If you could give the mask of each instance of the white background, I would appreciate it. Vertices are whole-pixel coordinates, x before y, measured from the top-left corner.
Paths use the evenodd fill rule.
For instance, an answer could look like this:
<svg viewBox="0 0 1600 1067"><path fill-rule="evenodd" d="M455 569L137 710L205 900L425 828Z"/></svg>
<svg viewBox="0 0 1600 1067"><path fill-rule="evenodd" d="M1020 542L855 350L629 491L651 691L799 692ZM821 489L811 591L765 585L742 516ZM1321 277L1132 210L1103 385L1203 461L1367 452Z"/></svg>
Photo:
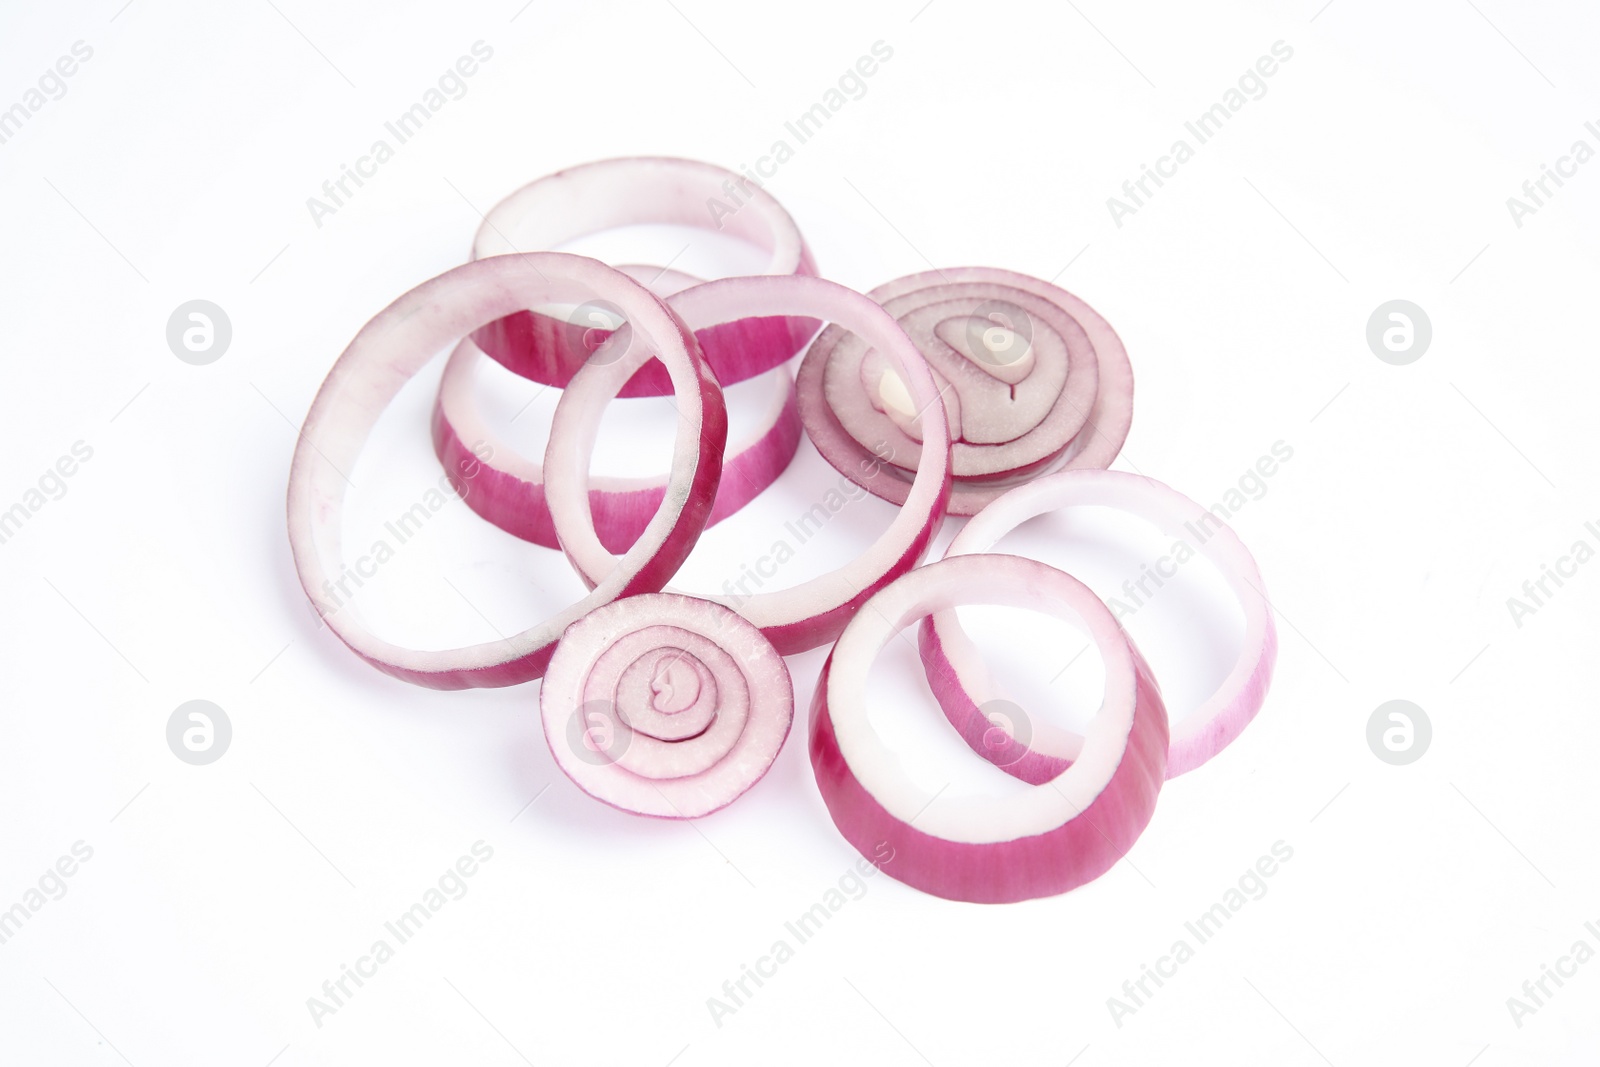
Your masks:
<svg viewBox="0 0 1600 1067"><path fill-rule="evenodd" d="M1600 1058L1600 961L1587 964L1519 1027L1505 1002L1600 922L1593 777L1597 566L1583 569L1518 628L1505 603L1600 520L1592 458L1598 163L1582 169L1519 229L1505 203L1600 118L1593 10L1486 0L1265 4L819 3L790 7L701 1L372 4L109 2L48 6L6 1L0 38L0 107L12 105L79 39L94 55L0 152L6 377L0 509L15 503L79 439L94 455L0 552L6 727L0 753L0 909L17 902L80 839L94 855L0 952L0 1062L23 1064L500 1064L971 1063L1580 1064ZM730 809L691 826L633 819L585 797L555 769L538 725L536 687L431 693L371 671L316 625L292 574L282 504L295 430L331 361L365 320L408 287L463 260L480 213L527 179L615 154L670 154L749 165L879 39L894 56L769 185L802 225L825 275L862 289L932 265L990 264L1055 278L1103 311L1128 343L1139 385L1135 425L1118 468L1142 470L1212 504L1277 440L1295 453L1236 519L1278 607L1283 651L1264 712L1232 749L1164 790L1153 822L1124 863L1068 896L998 909L948 903L879 876L721 1027L705 1004L847 872L856 857L829 822L806 761L804 710L771 775ZM371 610L465 643L523 626L576 587L559 556L496 536L458 505L387 574ZM495 850L468 887L320 1028L305 1004L480 839ZM495 55L350 203L316 226L305 204L480 39ZM1105 203L1281 39L1294 57L1145 207L1115 226ZM1199 694L1233 652L1197 576L1192 603L1175 596L1133 620L1174 693ZM425 379L399 401L355 478L375 515L404 508L433 478ZM1279 840L1294 856L1165 986L1119 1026L1106 1005ZM808 449L774 492L722 530L695 580L715 579L836 478ZM1411 766L1385 765L1366 746L1368 715L1394 697L1416 701L1433 721L1432 748ZM168 314L195 297L223 306L235 336L218 363L190 367L166 348ZM1433 346L1410 367L1380 363L1364 341L1372 309L1400 297L1431 316ZM186 766L164 740L172 709L200 697L226 709L235 737L220 762ZM1066 653L1014 640L1028 622L999 612L979 636L1027 684L1044 685ZM793 563L795 581L866 545L889 512L868 500L838 519L823 554ZM948 731L908 688L886 699L921 709L925 774L947 757ZM790 660L802 710L824 653ZM1067 562L1058 537L1017 544Z"/></svg>

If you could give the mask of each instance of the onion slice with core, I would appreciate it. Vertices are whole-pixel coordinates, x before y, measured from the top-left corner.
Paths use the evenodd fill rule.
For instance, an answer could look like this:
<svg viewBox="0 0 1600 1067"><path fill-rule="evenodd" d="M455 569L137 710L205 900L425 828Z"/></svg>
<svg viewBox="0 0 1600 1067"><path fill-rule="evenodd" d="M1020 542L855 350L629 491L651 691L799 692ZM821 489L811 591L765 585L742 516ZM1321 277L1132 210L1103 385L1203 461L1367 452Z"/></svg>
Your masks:
<svg viewBox="0 0 1600 1067"><path fill-rule="evenodd" d="M1133 379L1125 348L1107 321L1076 296L1040 279L996 268L965 267L914 274L879 286L868 294L894 315L932 365L950 417L953 446L950 515L972 515L1008 488L1055 469L1105 468L1117 456L1131 424ZM802 418L810 436L829 463L867 490L894 503L902 503L915 468L915 451L904 446L917 438L900 381L867 345L829 328L808 349L797 376ZM901 458L862 477L858 465L870 442L891 441Z"/></svg>
<svg viewBox="0 0 1600 1067"><path fill-rule="evenodd" d="M1144 518L1215 566L1238 599L1245 623L1239 657L1214 693L1197 708L1173 723L1165 767L1169 778L1201 766L1233 741L1256 716L1270 684L1277 652L1276 628L1256 562L1231 527L1194 501L1154 479L1123 471L1062 471L1009 491L971 519L946 549L946 558L989 552L1004 535L1032 517L1075 505L1111 507ZM1004 696L953 611L938 611L922 621L919 644L929 683L945 714L974 750L1016 777L1035 784L1052 779L1079 757L1084 738L1046 722L1031 721L1029 738L1015 738L1007 723L994 721L981 710Z"/></svg>
<svg viewBox="0 0 1600 1067"><path fill-rule="evenodd" d="M1081 582L1046 564L1005 554L950 557L909 573L879 592L849 623L821 670L812 708L809 754L822 796L836 826L863 856L893 855L881 868L904 883L943 898L983 903L1013 902L1066 892L1101 875L1126 853L1150 820L1163 779L1168 738L1166 714L1156 685L1108 608ZM1028 608L1080 623L1098 647L1106 670L1104 697L1076 761L1042 785L1013 796L951 798L917 784L874 727L865 700L870 666L893 635L930 612L947 611L964 602Z"/></svg>
<svg viewBox="0 0 1600 1067"><path fill-rule="evenodd" d="M562 636L540 689L540 709L545 736L559 766L585 793L625 811L666 818L693 818L724 808L767 772L787 736L793 719L793 687L783 659L757 629L723 605L678 594L652 593L612 602L575 621Z"/></svg>
<svg viewBox="0 0 1600 1067"><path fill-rule="evenodd" d="M794 220L773 197L744 177L708 163L669 157L626 157L580 165L540 178L511 193L486 214L474 240L473 258L553 247L592 233L632 225L659 224L690 226L731 235L770 253L760 273L816 275L816 267ZM549 308L522 310L478 330L473 339L490 356L524 378L562 388L609 334L618 310L601 300L589 300L554 312ZM802 349L819 327L815 320L803 317L755 317L718 324L699 340L724 387L780 366ZM623 397L672 395L672 385L660 365L646 364L617 394Z"/></svg>
<svg viewBox="0 0 1600 1067"><path fill-rule="evenodd" d="M542 676L558 636L580 616L617 598L660 589L690 551L706 521L720 473L727 423L722 393L691 332L656 296L627 276L595 260L558 252L486 258L449 270L407 292L367 323L332 367L309 410L294 453L288 488L289 539L301 584L329 628L356 653L381 670L410 682L443 689L516 684ZM539 302L578 301L593 298L608 299L624 311L629 325L609 343L625 350L616 362L636 365L657 357L667 366L675 388L680 420L664 503L636 543L585 598L532 628L495 642L444 650L416 650L393 644L370 632L351 609L334 609L323 599L340 569L342 507L351 471L371 430L391 400L435 355L487 322ZM601 369L586 366L573 379L574 388Z"/></svg>
<svg viewBox="0 0 1600 1067"><path fill-rule="evenodd" d="M784 656L804 651L832 641L863 602L878 589L918 564L942 521L950 484L948 434L945 413L926 363L890 314L869 298L830 281L802 276L756 276L715 280L674 295L671 306L695 331L752 315L800 315L832 320L864 337L883 353L908 384L908 394L919 413L921 435L914 479L907 487L901 508L878 541L850 564L788 589L758 592L742 598L710 598L729 605L757 626ZM601 359L604 349L584 370L597 372L591 378L577 377L558 402L545 459L546 497L561 546L585 581L592 586L605 581L617 563L597 535L587 492L588 470L601 408L634 369L629 360ZM860 461L859 475L898 458L886 441Z"/></svg>

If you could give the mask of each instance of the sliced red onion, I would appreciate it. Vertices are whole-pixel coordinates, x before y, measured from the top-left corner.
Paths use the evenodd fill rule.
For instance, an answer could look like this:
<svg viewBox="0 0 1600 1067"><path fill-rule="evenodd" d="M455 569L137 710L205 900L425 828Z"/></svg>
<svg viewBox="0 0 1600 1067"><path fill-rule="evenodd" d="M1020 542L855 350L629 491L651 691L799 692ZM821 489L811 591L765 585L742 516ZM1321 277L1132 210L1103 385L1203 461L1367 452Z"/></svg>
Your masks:
<svg viewBox="0 0 1600 1067"><path fill-rule="evenodd" d="M693 818L718 810L744 793L767 772L786 738L793 719L793 687L782 658L756 628L722 605L682 595L659 593L635 596L600 607L572 624L561 638L540 689L540 709L545 736L560 768L586 793L625 811L666 818Z"/></svg>
<svg viewBox="0 0 1600 1067"><path fill-rule="evenodd" d="M560 547L546 501L541 464L500 441L484 420L473 393L473 376L483 354L470 340L458 346L445 367L431 424L435 451L468 506L491 523L520 538L551 548ZM757 428L740 441L730 441L707 524L708 528L740 510L781 475L796 455L802 434L793 380L787 368L779 367L763 376L770 390ZM666 476L646 477L596 477L590 481L590 504L600 538L607 551L621 554L636 542L665 498ZM468 442L480 443L482 458L471 451Z"/></svg>
<svg viewBox="0 0 1600 1067"><path fill-rule="evenodd" d="M720 473L727 421L721 392L689 329L664 303L628 276L592 259L558 252L486 258L448 271L406 293L366 324L333 366L309 409L293 458L288 491L289 538L301 584L331 630L355 652L381 670L408 681L441 689L514 684L542 676L561 631L588 611L620 597L660 589L690 551L706 521ZM351 609L331 609L322 599L341 567L341 517L348 477L372 428L392 398L431 358L485 323L539 302L575 302L588 299L607 299L624 311L629 325L609 343L623 350L615 364L635 367L655 357L667 365L676 389L678 429L665 501L640 538L585 598L540 624L503 640L455 649L416 651L372 635ZM593 376L586 365L573 379L574 390Z"/></svg>
<svg viewBox="0 0 1600 1067"><path fill-rule="evenodd" d="M1007 533L1032 517L1070 506L1106 506L1140 516L1189 546L1191 551L1210 560L1231 587L1242 608L1245 624L1239 657L1213 695L1173 725L1166 765L1169 778L1201 766L1232 742L1258 713L1269 687L1277 651L1277 634L1256 562L1231 528L1202 506L1153 478L1117 471L1079 470L1058 472L1007 492L971 519L946 550L946 558L989 551ZM920 636L921 653L931 687L945 713L973 749L1019 779L1036 784L1054 778L1079 757L1083 737L1048 722L1030 722L1031 736L1024 742L1013 737L1008 724L991 721L981 709L1005 697L953 611L939 611L923 621Z"/></svg>
<svg viewBox="0 0 1600 1067"><path fill-rule="evenodd" d="M1004 554L950 557L909 573L879 592L848 624L821 671L812 708L810 754L817 782L834 823L862 856L879 856L886 843L894 860L882 868L900 881L940 897L980 903L1006 903L1062 893L1100 876L1125 854L1149 822L1164 775L1168 738L1167 719L1158 689L1108 608L1081 582L1046 564ZM864 696L871 664L896 633L930 612L945 612L965 603L1023 607L1081 623L1097 646L1105 666L1104 697L1076 761L1036 788L1013 796L953 798L917 784L874 727Z"/></svg>
<svg viewBox="0 0 1600 1067"><path fill-rule="evenodd" d="M640 282L663 299L702 282L701 278L668 267L634 264L617 264L616 269ZM584 347L592 352L604 339L596 337L584 342ZM662 395L670 395L670 387L667 393Z"/></svg>
<svg viewBox="0 0 1600 1067"><path fill-rule="evenodd" d="M1133 380L1125 349L1108 323L1079 298L1042 280L994 268L968 267L915 274L880 286L869 294L895 316L933 367L951 421L953 480L949 514L972 515L1008 488L1054 469L1104 468L1117 456L1131 424ZM897 504L902 502L915 467L916 429L903 385L868 344L829 328L811 345L797 375L801 415L809 435L829 462L868 491ZM860 460L879 439L892 443L902 460L876 467L868 478L858 475Z"/></svg>
<svg viewBox="0 0 1600 1067"><path fill-rule="evenodd" d="M457 491L475 512L507 533L549 548L560 548L545 499L541 463L521 455L498 439L485 422L473 395L473 378L482 352L472 340L465 340L446 363L432 420L434 449ZM743 440L729 444L708 527L740 510L775 480L795 457L802 434L792 377L785 367L766 372L773 390L757 429ZM609 551L622 554L636 541L664 498L665 476L637 478L595 478L590 486L591 507L601 539ZM624 264L616 269L644 283L671 305L673 296L701 281L674 269ZM648 363L645 368L654 367L666 378L662 363ZM474 453L467 441L487 446ZM702 331L696 338L703 342L711 331Z"/></svg>
<svg viewBox="0 0 1600 1067"><path fill-rule="evenodd" d="M762 274L816 274L815 264L792 218L769 194L742 176L704 162L667 157L631 157L592 162L541 178L512 193L487 213L474 241L473 258L556 246L598 231L638 224L673 224L719 231L771 252ZM523 310L478 330L473 339L490 356L520 376L549 386L564 387L576 370L609 335L615 310L589 301L555 315L548 309ZM701 347L725 387L778 367L801 350L820 324L804 317L755 317L718 324L700 335ZM647 364L617 392L622 397L671 395L672 385L660 365Z"/></svg>
<svg viewBox="0 0 1600 1067"><path fill-rule="evenodd" d="M941 523L949 487L948 430L928 366L890 314L870 298L832 282L799 275L741 277L711 281L673 296L672 307L696 330L754 315L808 316L834 321L870 340L907 381L910 395L920 411L921 440L914 479L906 488L901 509L879 540L850 564L789 589L762 592L735 599L716 597L759 627L783 655L794 654L832 641L871 593L918 564ZM632 369L626 362L596 359L574 380L557 405L545 460L546 498L561 545L587 584L605 581L617 562L597 535L587 492L588 470L601 408ZM861 460L860 477L896 458L887 441Z"/></svg>

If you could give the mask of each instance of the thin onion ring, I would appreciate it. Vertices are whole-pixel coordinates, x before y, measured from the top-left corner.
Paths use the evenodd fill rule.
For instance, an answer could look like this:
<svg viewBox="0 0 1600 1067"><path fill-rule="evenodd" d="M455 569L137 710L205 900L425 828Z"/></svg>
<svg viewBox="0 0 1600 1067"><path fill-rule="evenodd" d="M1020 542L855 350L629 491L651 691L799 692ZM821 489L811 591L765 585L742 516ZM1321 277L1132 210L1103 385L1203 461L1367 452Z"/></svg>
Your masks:
<svg viewBox="0 0 1600 1067"><path fill-rule="evenodd" d="M535 180L510 193L486 214L474 239L472 258L549 248L598 231L632 225L673 224L724 232L771 253L760 274L814 276L817 268L793 219L772 196L740 175L705 162L671 157L622 157L575 166ZM480 348L514 373L533 381L562 389L607 331L590 329L538 311L525 310L487 325L473 336ZM818 329L815 320L793 317L764 317L720 324L698 338L724 387L775 368L799 352ZM620 397L671 395L671 383L658 365L647 364L617 392ZM731 201L738 209L720 218L708 210L707 203Z"/></svg>
<svg viewBox="0 0 1600 1067"><path fill-rule="evenodd" d="M948 425L927 365L893 318L870 298L832 282L803 276L761 276L721 279L686 290L674 297L674 308L693 329L758 314L804 315L834 320L872 340L906 376L913 400L920 406L923 440L914 482L910 484L902 507L878 541L853 563L788 589L756 593L744 598L710 598L729 605L760 628L783 655L794 654L832 641L872 592L917 565L941 524L950 483ZM597 411L614 394L623 374L632 372L626 361L589 364L599 371L585 383L576 378L557 404L545 460L546 496L561 545L586 583L594 585L605 580L617 563L596 535L587 492L588 467L598 423Z"/></svg>
<svg viewBox="0 0 1600 1067"><path fill-rule="evenodd" d="M522 455L499 439L484 420L473 392L474 373L484 355L471 339L462 341L446 363L432 417L434 451L459 493L469 482L460 472L471 468L470 491L463 500L481 517L514 536L551 549L560 547L546 500L542 467L539 460ZM792 374L781 365L761 376L770 382L764 414L751 434L728 445L722 476L706 526L710 527L740 510L782 474L796 454L803 435ZM634 544L665 496L667 479L661 476L593 478L589 493L599 535L608 550L620 554ZM669 308L677 297L667 296Z"/></svg>
<svg viewBox="0 0 1600 1067"><path fill-rule="evenodd" d="M1173 724L1166 764L1169 779L1199 767L1234 741L1259 712L1271 681L1278 644L1274 621L1256 562L1230 526L1187 497L1154 479L1120 471L1077 470L1057 472L1008 492L971 519L946 549L946 558L989 551L1007 533L1034 516L1073 506L1110 506L1141 517L1170 532L1187 525L1191 547L1217 567L1239 601L1246 622L1239 656L1218 688L1199 707ZM998 746L981 708L1000 696L998 686L952 611L932 613L922 624L919 643L930 684L946 715L973 749L1021 780L1037 783L1055 776L1076 758L1081 737L1046 723L1032 722L1030 738ZM1215 527L1201 537L1209 522Z"/></svg>
<svg viewBox="0 0 1600 1067"><path fill-rule="evenodd" d="M721 392L688 327L652 293L627 276L593 259L558 252L485 258L447 271L404 294L366 324L334 364L310 407L291 464L287 501L290 545L301 584L329 628L361 658L397 678L438 689L515 685L542 675L561 632L584 613L617 598L661 588L690 551L705 522L720 471L727 422ZM541 300L581 300L595 296L611 300L628 314L629 327L612 342L628 350L618 363L658 357L669 367L681 412L667 499L638 542L582 600L533 627L500 641L444 650L415 650L378 638L349 612L329 608L321 599L340 558L340 521L348 476L371 429L400 388L443 349L489 321ZM586 366L574 379L575 386L592 376Z"/></svg>
<svg viewBox="0 0 1600 1067"><path fill-rule="evenodd" d="M1163 779L1168 738L1166 714L1152 677L1106 606L1076 579L1043 563L1014 556L986 554L951 557L913 571L881 590L845 629L823 667L812 706L810 753L815 777L831 818L853 847L870 858L886 843L894 859L882 868L901 882L943 898L984 903L1012 902L1065 892L1103 874L1129 849L1150 820ZM1080 620L1099 649L1106 669L1104 701L1089 730L1082 757L1046 784L1013 796L952 798L919 786L873 727L865 699L870 665L895 634L929 612L952 609L958 603L1003 604Z"/></svg>

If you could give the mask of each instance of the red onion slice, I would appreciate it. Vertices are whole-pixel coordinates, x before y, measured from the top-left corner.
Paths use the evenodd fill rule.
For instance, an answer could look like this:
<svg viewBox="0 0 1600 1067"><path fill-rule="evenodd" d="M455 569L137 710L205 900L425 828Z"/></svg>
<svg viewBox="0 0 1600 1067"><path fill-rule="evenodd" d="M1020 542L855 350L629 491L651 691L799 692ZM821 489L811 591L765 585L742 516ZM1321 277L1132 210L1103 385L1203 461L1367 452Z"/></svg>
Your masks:
<svg viewBox="0 0 1600 1067"><path fill-rule="evenodd" d="M289 538L301 584L328 626L351 649L379 669L407 681L442 689L516 684L542 675L561 632L582 615L619 597L660 589L690 551L707 519L720 472L727 423L722 394L689 329L657 297L625 275L592 259L557 252L486 258L445 272L403 295L367 323L335 363L310 407L294 454L288 489ZM610 301L625 312L629 325L610 343L625 350L617 363L637 365L654 357L666 364L675 386L679 420L665 502L634 545L584 599L538 625L500 641L446 650L417 650L396 645L372 634L349 607L338 611L323 603L324 589L340 571L340 525L347 478L371 430L392 398L433 356L487 322L538 302L573 302L596 298ZM598 368L584 367L573 379L575 389Z"/></svg>
<svg viewBox="0 0 1600 1067"><path fill-rule="evenodd" d="M484 355L471 341L462 341L450 358L442 378L432 420L434 450L459 493L470 483L471 492L462 494L466 503L481 517L516 537L550 548L560 548L546 501L542 465L503 443L484 421L473 393L473 375ZM756 429L743 440L729 442L707 527L739 511L780 476L794 458L803 434L793 380L787 368L779 367L764 376L770 386L764 413ZM601 541L609 552L622 554L636 542L666 496L667 477L595 477L590 482L590 505ZM476 456L466 442L480 442L487 446ZM470 481L460 472L474 471Z"/></svg>
<svg viewBox="0 0 1600 1067"><path fill-rule="evenodd" d="M500 441L482 418L471 387L482 352L472 340L463 340L446 364L432 419L432 437L435 451L457 492L479 516L512 535L552 549L559 547L544 495L542 467ZM792 378L785 367L768 372L773 391L757 430L745 440L730 444L708 525L713 525L745 506L776 479L792 461L802 435ZM665 476L638 478L598 478L591 484L591 505L602 541L611 552L623 553L635 542L665 497ZM666 268L624 264L616 269L638 280L671 303L671 296L701 282L692 276ZM645 364L666 379L664 365L654 362ZM475 455L467 444L470 440L488 446ZM471 494L467 493L466 471L472 471ZM696 335L703 342L709 331Z"/></svg>
<svg viewBox="0 0 1600 1067"><path fill-rule="evenodd" d="M1166 765L1169 778L1201 766L1232 742L1254 718L1265 699L1275 664L1278 637L1256 562L1232 529L1202 506L1153 478L1116 471L1062 471L1011 490L974 516L946 549L946 558L989 551L1004 535L1032 517L1070 506L1107 506L1143 517L1212 562L1236 595L1246 620L1240 655L1216 691L1196 709L1173 724ZM991 722L980 709L1004 695L952 611L940 611L922 621L920 647L929 682L947 717L974 750L1016 777L1034 784L1050 780L1078 758L1083 738L1048 722L1031 722L1031 735L1024 744L1011 736L1008 724Z"/></svg>
<svg viewBox="0 0 1600 1067"><path fill-rule="evenodd" d="M630 157L587 163L533 181L508 196L487 213L474 241L473 258L556 246L591 233L629 225L676 224L723 232L771 253L760 274L816 274L815 264L792 218L769 194L742 176L704 162L666 157ZM559 314L527 309L486 326L473 336L480 348L516 374L543 384L563 388L576 370L610 334L606 324L616 310L590 301ZM804 317L755 317L719 324L700 336L702 348L724 387L780 366L802 349L820 324ZM647 364L617 392L620 397L672 395L671 383L659 365ZM730 215L710 210L714 203L732 207Z"/></svg>
<svg viewBox="0 0 1600 1067"><path fill-rule="evenodd" d="M836 826L863 856L877 856L886 842L895 860L882 869L911 886L948 899L987 903L1013 902L1066 892L1101 875L1125 854L1149 822L1164 775L1168 736L1166 715L1157 687L1109 610L1085 585L1050 566L1012 555L971 555L948 558L909 573L879 592L848 624L821 671L812 708L810 755L819 788ZM1104 697L1076 761L1042 785L1015 796L950 798L916 784L875 729L864 700L871 663L897 632L930 612L947 611L964 602L1022 607L1081 622L1100 651L1106 670Z"/></svg>
<svg viewBox="0 0 1600 1067"><path fill-rule="evenodd" d="M971 515L1012 486L1055 469L1104 468L1117 456L1131 424L1133 380L1125 349L1111 326L1081 299L1040 279L992 268L966 267L915 274L880 286L869 294L896 317L933 366L952 422L952 486L949 514ZM916 439L899 382L883 373L882 360L865 345L830 328L811 345L797 375L802 419L810 436L830 463L866 490L900 504L915 466L910 448L896 449L904 458L861 477L858 467L870 441L884 440L903 446Z"/></svg>
<svg viewBox="0 0 1600 1067"><path fill-rule="evenodd" d="M674 295L672 306L694 330L762 313L827 318L859 334L884 353L908 383L910 396L919 409L921 436L914 480L906 487L902 507L878 541L848 565L788 589L762 592L735 599L716 597L755 624L785 656L831 642L871 593L918 564L942 521L950 480L947 424L927 365L891 315L870 298L832 282L804 276L758 276L716 280ZM604 582L617 563L597 535L587 492L588 471L600 410L633 368L624 361L594 361L584 368L596 373L585 382L581 374L558 401L545 460L546 498L561 545L587 584ZM896 458L886 442L878 455L863 457L861 475Z"/></svg>
<svg viewBox="0 0 1600 1067"><path fill-rule="evenodd" d="M784 660L756 628L722 605L677 594L656 593L631 597L601 607L573 623L561 638L539 692L544 733L559 766L586 793L623 810L665 818L693 818L718 810L739 797L767 772L788 734L793 719L793 688Z"/></svg>

